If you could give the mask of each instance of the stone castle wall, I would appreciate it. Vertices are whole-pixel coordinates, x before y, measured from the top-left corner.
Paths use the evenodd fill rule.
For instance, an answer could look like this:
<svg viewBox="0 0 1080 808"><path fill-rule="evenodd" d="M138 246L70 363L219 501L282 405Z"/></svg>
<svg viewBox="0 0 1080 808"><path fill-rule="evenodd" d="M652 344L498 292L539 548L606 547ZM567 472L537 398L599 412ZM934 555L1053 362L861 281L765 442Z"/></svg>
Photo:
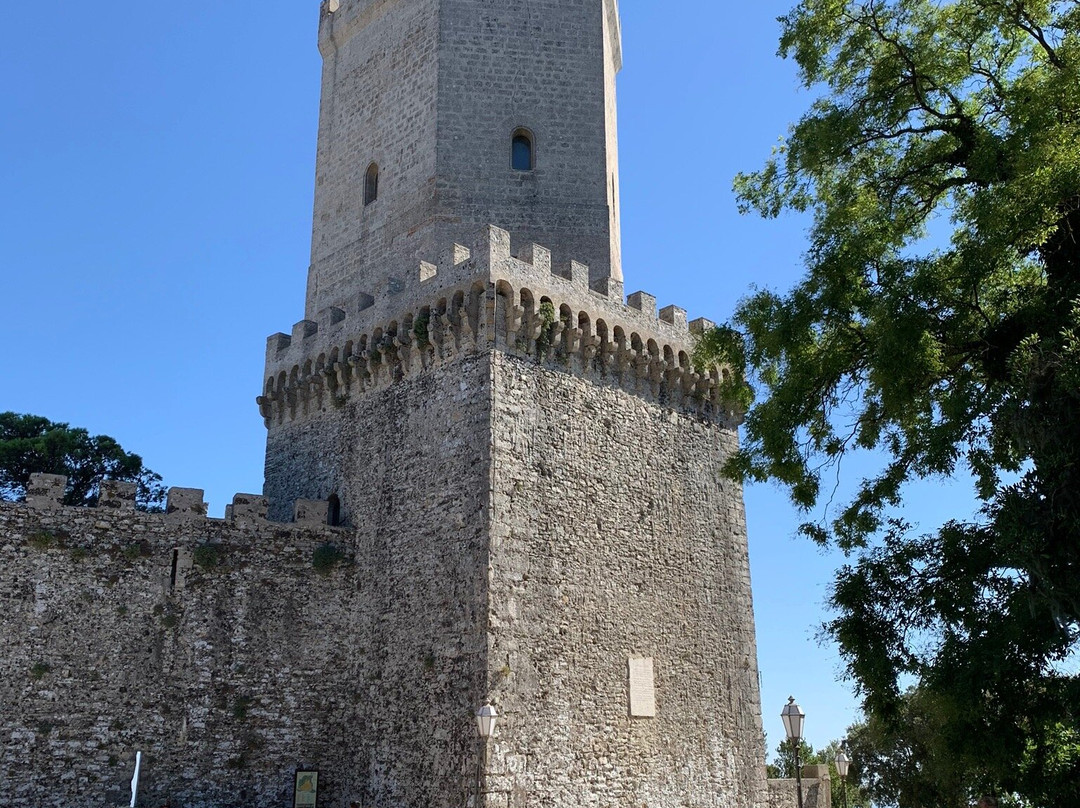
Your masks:
<svg viewBox="0 0 1080 808"><path fill-rule="evenodd" d="M272 525L259 517L259 498L237 498L234 520L213 520L200 516L201 492L174 491L171 515L136 513L131 500L113 500L93 509L58 507L42 494L33 505L0 504L0 641L0 767L4 804L52 808L89 808L127 804L136 750L144 752L140 805L238 806L287 804L294 767L318 763L328 772L328 797L342 795L352 771L352 726L356 702L367 697L368 672L356 650L366 604L353 596L364 577L359 566L343 562L321 575L312 564L315 550L330 541L348 551L345 533L317 524Z"/></svg>
<svg viewBox="0 0 1080 808"><path fill-rule="evenodd" d="M587 268L574 264L555 272L548 251L534 245L513 253L507 233L490 227L468 248L456 244L444 264L427 266L404 310L373 308L363 315L308 321L268 341L266 387L258 402L268 427L266 493L275 500L338 497L352 529L407 559L394 588L416 614L443 614L443 631L431 662L441 670L454 646L477 636L484 646L466 658L476 688L442 693L426 731L476 755L474 730L450 719L490 699L501 714L499 729L476 787L466 782L458 804L468 804L479 787L488 806L757 806L765 799L762 740L745 527L740 488L720 476L722 462L735 448L737 414L726 409L719 393L722 371L692 366L693 337L681 308L657 309L653 297L637 292L626 300L590 289ZM413 785L389 804L455 805L446 790L463 784L437 770ZM644 659L654 667L655 717L631 715L629 668ZM441 603L424 594L433 588L457 594ZM394 630L411 643L404 620Z"/></svg>
<svg viewBox="0 0 1080 808"><path fill-rule="evenodd" d="M497 353L493 373L494 491L491 545L492 551L490 689L505 722L495 745L489 786L498 805L621 806L754 806L764 798L763 747L745 524L739 486L721 477L720 466L736 447L735 433L695 414L657 406L614 387L604 387L558 370L538 368L534 360ZM630 659L652 659L655 676L655 717L631 717L628 671Z"/></svg>

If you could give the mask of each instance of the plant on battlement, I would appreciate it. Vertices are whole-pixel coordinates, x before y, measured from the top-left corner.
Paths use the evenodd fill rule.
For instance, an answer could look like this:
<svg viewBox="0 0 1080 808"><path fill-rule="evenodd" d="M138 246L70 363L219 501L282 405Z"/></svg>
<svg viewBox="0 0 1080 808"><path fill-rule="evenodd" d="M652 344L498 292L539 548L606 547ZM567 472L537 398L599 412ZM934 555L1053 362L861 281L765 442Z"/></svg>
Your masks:
<svg viewBox="0 0 1080 808"><path fill-rule="evenodd" d="M49 530L41 529L30 534L27 538L27 543L31 548L41 551L46 550L61 545L63 541L61 536Z"/></svg>
<svg viewBox="0 0 1080 808"><path fill-rule="evenodd" d="M554 304L550 301L544 301L540 303L537 314L541 324L540 334L536 341L536 350L538 360L543 358L551 346L553 338L552 330L557 318Z"/></svg>
<svg viewBox="0 0 1080 808"><path fill-rule="evenodd" d="M428 331L429 327L430 315L426 314L419 314L413 322L413 334L419 348L427 348L430 344Z"/></svg>
<svg viewBox="0 0 1080 808"><path fill-rule="evenodd" d="M346 557L344 552L332 544L325 543L316 548L313 552L312 559L312 566L320 575L328 575L336 565L345 560Z"/></svg>
<svg viewBox="0 0 1080 808"><path fill-rule="evenodd" d="M205 543L195 548L192 555L193 563L203 569L210 570L217 568L223 561L223 550L220 545L209 543Z"/></svg>
<svg viewBox="0 0 1080 808"><path fill-rule="evenodd" d="M51 671L51 667L47 662L40 661L33 664L30 670L30 676L35 681L40 680Z"/></svg>
<svg viewBox="0 0 1080 808"><path fill-rule="evenodd" d="M125 451L113 438L104 435L92 436L85 429L75 428L34 415L0 412L0 499L19 501L24 500L31 473L62 474L69 479L63 502L68 505L96 505L101 483L106 480L133 482L137 483L136 504L140 510L159 512L164 508L165 490L160 476L145 467L140 456Z"/></svg>

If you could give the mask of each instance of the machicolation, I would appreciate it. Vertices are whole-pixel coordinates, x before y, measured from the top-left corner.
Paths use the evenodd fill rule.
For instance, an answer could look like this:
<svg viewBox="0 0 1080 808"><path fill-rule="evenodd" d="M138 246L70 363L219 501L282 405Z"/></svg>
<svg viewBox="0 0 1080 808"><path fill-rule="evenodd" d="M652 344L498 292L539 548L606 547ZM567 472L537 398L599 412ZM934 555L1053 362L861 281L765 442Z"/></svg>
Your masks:
<svg viewBox="0 0 1080 808"><path fill-rule="evenodd" d="M726 411L719 393L723 367L697 368L693 360L694 335L714 326L703 317L688 324L685 310L670 305L657 312L655 296L637 291L622 301L621 284L610 280L603 291L590 288L588 267L571 261L564 272L553 269L550 250L533 244L516 256L511 253L509 233L490 226L472 248L454 244L445 265L422 264L414 291L373 302L368 295L351 311L332 308L315 321L305 320L294 325L291 335L277 333L268 339L265 388L257 403L266 422L295 418L299 411L344 403L349 398L448 363L463 354L492 349L535 360L652 400L717 418L737 419L737 413Z"/></svg>

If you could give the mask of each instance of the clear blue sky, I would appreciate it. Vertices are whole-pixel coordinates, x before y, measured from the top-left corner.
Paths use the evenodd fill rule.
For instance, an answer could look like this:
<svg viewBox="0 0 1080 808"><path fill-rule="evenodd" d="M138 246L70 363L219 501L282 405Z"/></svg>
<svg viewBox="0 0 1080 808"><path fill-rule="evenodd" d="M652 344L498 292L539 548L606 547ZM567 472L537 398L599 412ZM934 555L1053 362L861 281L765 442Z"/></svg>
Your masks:
<svg viewBox="0 0 1080 808"><path fill-rule="evenodd" d="M0 409L40 414L114 436L173 485L205 488L212 515L220 515L233 493L261 491L264 429L253 400L260 390L265 337L301 319L309 245L320 64L316 46L317 0L121 2L53 6L6 2L0 11L0 330L6 358L0 380ZM628 290L644 289L697 315L722 321L752 284L787 289L800 274L805 222L795 218L766 222L737 214L731 187L735 172L758 167L812 97L798 88L793 66L776 57L779 17L795 0L755 2L622 0L625 66L619 84L624 269ZM799 518L780 491L757 485L746 492L765 720L771 751L783 734L778 713L791 692L807 712L807 738L816 747L840 736L857 714L850 685L837 682L840 660L833 646L817 639L828 582L839 560L792 536ZM927 525L938 521L947 503L943 492L927 485L905 516Z"/></svg>

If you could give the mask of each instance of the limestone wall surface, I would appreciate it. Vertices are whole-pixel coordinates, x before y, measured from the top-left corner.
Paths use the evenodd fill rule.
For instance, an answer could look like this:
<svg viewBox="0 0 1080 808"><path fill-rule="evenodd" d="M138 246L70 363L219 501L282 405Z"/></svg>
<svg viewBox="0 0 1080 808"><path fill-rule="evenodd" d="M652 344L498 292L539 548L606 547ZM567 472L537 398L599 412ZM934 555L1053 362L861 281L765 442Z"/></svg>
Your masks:
<svg viewBox="0 0 1080 808"><path fill-rule="evenodd" d="M617 2L604 0L343 0L335 13L323 3L319 40L323 69L311 259L305 317L312 321L331 308L353 317L375 300L392 299L416 286L415 269L420 261L437 262L446 244L491 221L552 249L557 263L584 262L596 289L608 278L621 279L619 239L615 77L622 62ZM514 171L510 163L512 135L526 129L534 140L534 170ZM364 175L372 163L379 168L378 198L365 205Z"/></svg>
<svg viewBox="0 0 1080 808"><path fill-rule="evenodd" d="M136 750L144 752L141 805L201 806L284 805L296 766L318 764L328 772L329 796L341 795L347 786L354 704L366 696L366 673L354 639L365 604L353 597L360 577L354 564L337 564L323 576L313 566L314 549L342 539L341 532L318 526L273 525L249 514L232 521L212 520L179 510L170 515L139 513L131 507L50 508L0 503L0 782L0 804L50 808L90 808L127 803Z"/></svg>
<svg viewBox="0 0 1080 808"><path fill-rule="evenodd" d="M721 463L736 447L735 431L695 415L657 406L623 391L500 353L493 358L494 498L492 508L491 637L488 675L493 699L503 716L487 782L491 805L516 807L529 805L662 806L752 806L764 799L763 748L745 525L740 488L719 475ZM632 716L631 660L652 660L655 716Z"/></svg>
<svg viewBox="0 0 1080 808"><path fill-rule="evenodd" d="M352 651L371 665L371 696L359 703L350 741L357 754L356 767L366 806L461 806L474 797L477 753L474 713L483 702L487 647L487 494L489 487L488 359L478 353L351 398L339 407L328 403L273 426L267 437L266 493L274 500L339 498L361 571L356 599L363 607L355 630L362 638Z"/></svg>

